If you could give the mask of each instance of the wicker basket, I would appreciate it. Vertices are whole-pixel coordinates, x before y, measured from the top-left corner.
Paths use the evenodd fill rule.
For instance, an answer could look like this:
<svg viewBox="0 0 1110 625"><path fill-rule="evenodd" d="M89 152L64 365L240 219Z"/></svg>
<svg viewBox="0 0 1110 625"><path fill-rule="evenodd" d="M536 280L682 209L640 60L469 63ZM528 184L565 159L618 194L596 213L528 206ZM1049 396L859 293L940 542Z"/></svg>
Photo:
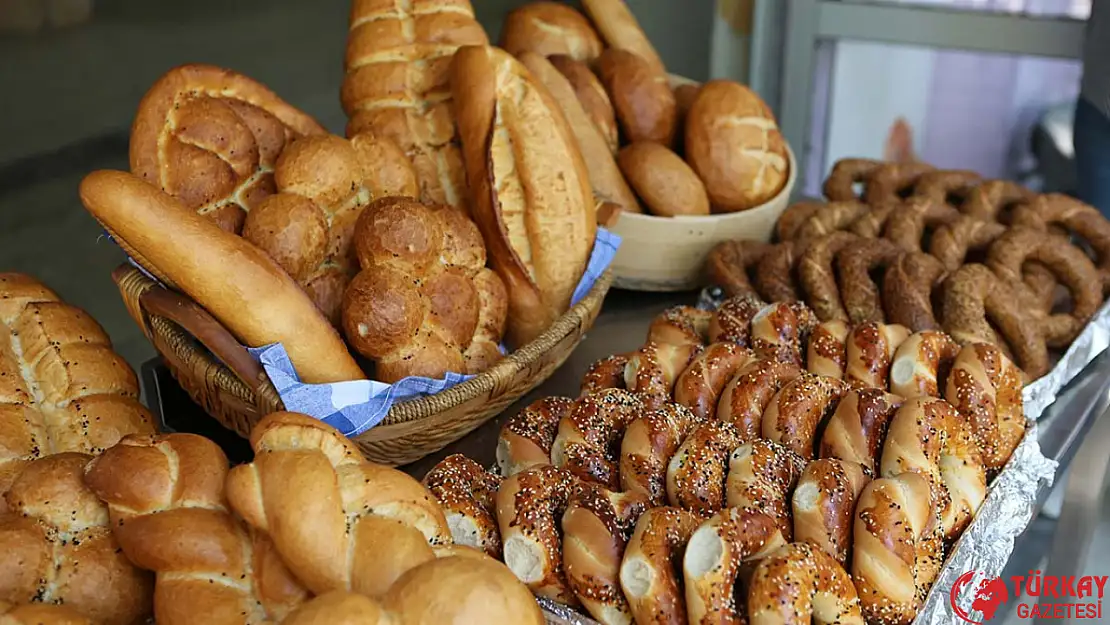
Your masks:
<svg viewBox="0 0 1110 625"><path fill-rule="evenodd" d="M488 371L438 394L395 404L381 423L353 439L370 460L393 466L406 464L426 456L465 436L543 382L566 360L595 321L612 281L612 271L606 271L586 296L537 339L508 356ZM210 415L245 438L261 416L284 409L281 399L261 366L214 317L186 296L161 286L131 265L121 265L112 274L131 315L151 341L182 388Z"/></svg>

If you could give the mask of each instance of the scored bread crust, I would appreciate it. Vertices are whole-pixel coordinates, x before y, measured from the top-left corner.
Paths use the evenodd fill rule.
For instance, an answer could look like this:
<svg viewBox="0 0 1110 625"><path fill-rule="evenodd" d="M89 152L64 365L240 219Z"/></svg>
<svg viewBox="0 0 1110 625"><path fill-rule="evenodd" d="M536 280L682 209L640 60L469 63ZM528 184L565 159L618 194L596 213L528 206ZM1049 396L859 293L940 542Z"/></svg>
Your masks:
<svg viewBox="0 0 1110 625"><path fill-rule="evenodd" d="M508 337L513 345L521 346L536 338L569 308L571 297L586 267L596 232L596 210L585 163L564 115L550 94L519 61L498 48L467 45L459 50L452 65L452 87L475 219L485 239L491 264L508 286L510 304Z"/></svg>

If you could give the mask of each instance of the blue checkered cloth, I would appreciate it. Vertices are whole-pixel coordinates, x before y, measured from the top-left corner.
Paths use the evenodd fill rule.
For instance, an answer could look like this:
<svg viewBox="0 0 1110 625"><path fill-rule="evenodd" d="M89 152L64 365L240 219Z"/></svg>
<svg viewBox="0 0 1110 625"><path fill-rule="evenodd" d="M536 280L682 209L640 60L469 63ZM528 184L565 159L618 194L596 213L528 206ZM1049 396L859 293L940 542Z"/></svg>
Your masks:
<svg viewBox="0 0 1110 625"><path fill-rule="evenodd" d="M435 394L474 377L469 375L449 373L442 379L408 377L391 385L375 381L363 380L326 384L308 384L301 382L282 344L273 344L257 348L249 348L250 353L259 360L279 394L287 410L307 414L322 420L349 436L356 436L375 426L384 419L395 402ZM620 236L599 227L587 268L573 295L572 305L581 300L611 263L620 244Z"/></svg>

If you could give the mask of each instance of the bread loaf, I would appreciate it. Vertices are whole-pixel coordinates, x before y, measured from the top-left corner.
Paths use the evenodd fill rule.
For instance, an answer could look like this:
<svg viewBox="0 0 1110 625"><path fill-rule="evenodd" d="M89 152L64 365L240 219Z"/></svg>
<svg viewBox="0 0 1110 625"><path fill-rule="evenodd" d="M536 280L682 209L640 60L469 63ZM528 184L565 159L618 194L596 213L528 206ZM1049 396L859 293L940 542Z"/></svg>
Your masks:
<svg viewBox="0 0 1110 625"><path fill-rule="evenodd" d="M509 295L508 339L518 347L539 336L556 318L567 310L574 290L584 272L596 235L596 214L586 167L564 115L548 91L540 85L520 62L498 48L470 46L458 50L452 68L452 86L473 206L473 215L485 239L491 265L505 281Z"/></svg>
<svg viewBox="0 0 1110 625"><path fill-rule="evenodd" d="M656 72L666 74L666 69L664 64L624 0L582 0L583 7L608 45L612 48L627 50L636 54L645 59Z"/></svg>
<svg viewBox="0 0 1110 625"><path fill-rule="evenodd" d="M288 104L262 85L236 72L208 65L182 65L169 71L152 86L141 101L131 129L130 146L130 171L181 201L186 207L208 217L225 230L239 232L247 211L274 192L273 169L277 159L289 141L300 136L324 134L325 130L311 118Z"/></svg>
<svg viewBox="0 0 1110 625"><path fill-rule="evenodd" d="M621 169L637 193L644 201L651 213L658 216L693 215L710 215L710 207L704 186L692 169L676 154L662 145L648 141L641 141L629 145L622 149L618 158Z"/></svg>
<svg viewBox="0 0 1110 625"><path fill-rule="evenodd" d="M226 232L151 185L123 172L101 171L90 174L81 183L80 194L85 207L126 248L136 260L159 275L169 275L172 282L210 312L242 342L255 347L281 341L302 380L311 384L361 379L365 376L351 357L341 339L303 291L265 253L239 237Z"/></svg>
<svg viewBox="0 0 1110 625"><path fill-rule="evenodd" d="M198 435L176 433L162 436L129 436L88 465L84 478L90 489L108 505L113 534L129 560L155 574L155 619L159 625L206 623L234 625L279 621L309 596L306 590L290 573L264 535L250 534L228 511L224 488L229 466L227 458L215 443Z"/></svg>
<svg viewBox="0 0 1110 625"><path fill-rule="evenodd" d="M140 622L151 610L152 580L149 575L135 568L120 551L109 524L108 508L83 483L83 471L91 456L75 453L61 453L30 462L5 496L11 512L0 516L0 551L5 555L0 561L0 601L19 603L36 601L48 604L63 604L100 625L129 625Z"/></svg>
<svg viewBox="0 0 1110 625"><path fill-rule="evenodd" d="M604 138L582 106L574 89L565 77L545 58L534 52L525 52L519 55L520 60L536 79L546 87L560 107L576 139L586 166L596 202L610 202L629 212L642 212L635 195L626 182Z"/></svg>
<svg viewBox="0 0 1110 625"><path fill-rule="evenodd" d="M704 183L716 212L730 212L749 209L767 202L782 190L790 174L786 143L769 108L755 93L738 83L715 79L703 85L686 116L685 129L685 156Z"/></svg>
<svg viewBox="0 0 1110 625"><path fill-rule="evenodd" d="M341 101L348 118L347 135L352 136L368 130L397 142L411 159L419 177L420 199L426 202L463 207L465 203L465 176L457 142L448 80L451 58L460 45L485 45L488 41L484 31L474 18L474 11L469 0L420 0L400 4L392 0L354 0L351 11Z"/></svg>
<svg viewBox="0 0 1110 625"><path fill-rule="evenodd" d="M479 374L502 358L498 346L504 332L507 312L507 296L501 278L485 267L486 254L478 228L459 210L449 207L428 208L408 198L386 197L373 203L364 210L355 227L354 247L361 270L344 295L342 310L343 328L353 348L377 363L376 378L390 384L410 375L441 379L447 372Z"/></svg>
<svg viewBox="0 0 1110 625"><path fill-rule="evenodd" d="M266 252L304 289L326 318L338 327L343 293L357 269L351 245L355 222L369 200L390 195L417 196L416 177L410 163L393 141L364 132L349 141L334 135L311 136L292 142L280 157L275 167L276 194L265 199L247 217L242 233L243 237Z"/></svg>
<svg viewBox="0 0 1110 625"><path fill-rule="evenodd" d="M93 625L91 620L68 607L36 602L17 604L0 601L0 624L5 625Z"/></svg>
<svg viewBox="0 0 1110 625"><path fill-rule="evenodd" d="M499 46L516 57L527 51L536 53L544 57L556 54L565 54L576 60L590 62L601 54L603 44L587 19L572 7L556 2L538 1L525 4L511 11L506 15Z"/></svg>
<svg viewBox="0 0 1110 625"><path fill-rule="evenodd" d="M612 153L616 153L619 147L619 133L612 102L597 76L591 71L588 65L564 55L553 55L548 57L548 61L566 78L574 90L582 107L602 136Z"/></svg>
<svg viewBox="0 0 1110 625"><path fill-rule="evenodd" d="M677 115L677 105L666 74L657 70L648 61L634 53L626 50L611 48L604 52L597 62L596 71L612 100L625 140L629 142L652 141L671 147L675 136Z"/></svg>
<svg viewBox="0 0 1110 625"><path fill-rule="evenodd" d="M33 278L22 274L0 273L0 494L4 493L29 461L60 452L98 453L129 433L153 433L153 418L139 402L139 381L124 359L114 352L109 338L100 325L82 310L64 303L47 287ZM7 508L0 496L0 514Z"/></svg>

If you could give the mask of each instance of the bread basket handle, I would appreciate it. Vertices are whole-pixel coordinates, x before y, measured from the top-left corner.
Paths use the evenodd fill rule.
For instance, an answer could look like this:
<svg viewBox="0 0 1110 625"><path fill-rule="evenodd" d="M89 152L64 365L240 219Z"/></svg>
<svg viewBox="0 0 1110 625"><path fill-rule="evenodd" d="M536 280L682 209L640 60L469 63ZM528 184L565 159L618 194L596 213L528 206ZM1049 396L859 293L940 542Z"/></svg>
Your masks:
<svg viewBox="0 0 1110 625"><path fill-rule="evenodd" d="M180 294L161 287L153 287L145 290L139 297L140 307L148 314L163 317L175 323L194 338L224 364L254 392L259 393L266 377L264 369L221 323L199 305Z"/></svg>

